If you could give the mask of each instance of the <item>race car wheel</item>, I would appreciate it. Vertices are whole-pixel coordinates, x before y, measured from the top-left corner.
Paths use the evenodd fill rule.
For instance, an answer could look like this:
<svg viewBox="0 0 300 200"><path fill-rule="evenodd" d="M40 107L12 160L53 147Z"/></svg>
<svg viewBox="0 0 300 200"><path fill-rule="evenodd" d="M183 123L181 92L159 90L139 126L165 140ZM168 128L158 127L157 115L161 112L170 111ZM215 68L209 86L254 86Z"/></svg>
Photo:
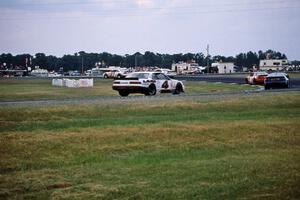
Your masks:
<svg viewBox="0 0 300 200"><path fill-rule="evenodd" d="M156 94L156 86L153 84L151 84L148 89L147 93L144 95L150 95L151 96Z"/></svg>
<svg viewBox="0 0 300 200"><path fill-rule="evenodd" d="M271 89L270 88L270 86L264 86L265 90Z"/></svg>
<svg viewBox="0 0 300 200"><path fill-rule="evenodd" d="M249 82L247 78L245 80L246 84L249 84Z"/></svg>
<svg viewBox="0 0 300 200"><path fill-rule="evenodd" d="M120 90L119 93L120 96L125 97L129 95L130 94L126 91Z"/></svg>
<svg viewBox="0 0 300 200"><path fill-rule="evenodd" d="M175 96L175 94L179 94L184 91L183 90L183 89L181 84L179 82L176 86L176 87L173 93Z"/></svg>
<svg viewBox="0 0 300 200"><path fill-rule="evenodd" d="M256 83L256 79L253 79L253 85L257 84Z"/></svg>
<svg viewBox="0 0 300 200"><path fill-rule="evenodd" d="M120 74L118 74L117 77L118 79L122 78Z"/></svg>
<svg viewBox="0 0 300 200"><path fill-rule="evenodd" d="M106 75L105 73L104 78L107 79L108 77L107 73Z"/></svg>

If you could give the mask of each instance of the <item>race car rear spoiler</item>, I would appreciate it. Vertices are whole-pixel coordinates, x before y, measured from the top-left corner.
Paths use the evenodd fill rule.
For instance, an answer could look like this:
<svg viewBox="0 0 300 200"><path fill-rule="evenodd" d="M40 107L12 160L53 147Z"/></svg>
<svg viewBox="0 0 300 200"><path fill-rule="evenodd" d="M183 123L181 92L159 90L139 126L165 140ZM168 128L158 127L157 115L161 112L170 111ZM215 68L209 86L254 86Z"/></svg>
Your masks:
<svg viewBox="0 0 300 200"><path fill-rule="evenodd" d="M116 78L113 80L139 80L139 79L135 77L131 77L127 78L126 77L124 78Z"/></svg>

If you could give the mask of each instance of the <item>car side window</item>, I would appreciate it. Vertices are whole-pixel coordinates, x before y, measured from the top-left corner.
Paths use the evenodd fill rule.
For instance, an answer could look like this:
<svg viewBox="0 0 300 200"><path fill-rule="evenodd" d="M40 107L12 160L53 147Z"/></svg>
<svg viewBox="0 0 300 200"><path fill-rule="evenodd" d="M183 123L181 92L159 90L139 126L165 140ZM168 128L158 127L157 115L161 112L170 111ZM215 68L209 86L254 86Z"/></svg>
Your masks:
<svg viewBox="0 0 300 200"><path fill-rule="evenodd" d="M159 73L161 74L158 74L158 78L161 80L169 80L169 78L165 75L163 73Z"/></svg>
<svg viewBox="0 0 300 200"><path fill-rule="evenodd" d="M158 79L163 80L164 80L164 76L161 74L159 74L157 75Z"/></svg>
<svg viewBox="0 0 300 200"><path fill-rule="evenodd" d="M152 79L156 80L160 79L158 77L158 74L153 74L152 77Z"/></svg>
<svg viewBox="0 0 300 200"><path fill-rule="evenodd" d="M170 80L170 77L165 74L161 74L163 75L165 80Z"/></svg>

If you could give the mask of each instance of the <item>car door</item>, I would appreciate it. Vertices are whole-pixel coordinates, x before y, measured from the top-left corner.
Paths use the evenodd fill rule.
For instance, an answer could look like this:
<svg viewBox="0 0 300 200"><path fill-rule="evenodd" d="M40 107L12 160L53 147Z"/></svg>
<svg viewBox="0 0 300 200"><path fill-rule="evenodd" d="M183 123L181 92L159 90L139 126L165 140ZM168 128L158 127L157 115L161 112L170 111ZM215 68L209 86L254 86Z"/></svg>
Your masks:
<svg viewBox="0 0 300 200"><path fill-rule="evenodd" d="M156 82L156 86L157 90L161 91L162 90L170 90L171 88L171 83L172 83L169 77L168 77L162 73L155 73L154 75L153 73L153 78Z"/></svg>
<svg viewBox="0 0 300 200"><path fill-rule="evenodd" d="M168 76L166 74L162 73L161 76L164 81L162 85L162 89L168 90L172 90L175 89L176 86L174 81Z"/></svg>

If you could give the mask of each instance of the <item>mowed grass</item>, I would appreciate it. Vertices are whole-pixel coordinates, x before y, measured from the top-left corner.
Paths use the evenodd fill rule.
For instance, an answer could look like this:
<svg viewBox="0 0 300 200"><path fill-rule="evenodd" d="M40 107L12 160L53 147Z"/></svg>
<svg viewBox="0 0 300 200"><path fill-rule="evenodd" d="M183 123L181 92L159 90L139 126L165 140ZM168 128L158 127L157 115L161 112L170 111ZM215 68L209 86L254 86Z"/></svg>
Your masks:
<svg viewBox="0 0 300 200"><path fill-rule="evenodd" d="M0 90L1 92L0 97L0 101L19 100L30 100L53 99L80 98L83 97L108 96L116 96L117 92L113 91L111 85L112 87L112 80L102 79L94 79L94 87L84 88L72 88L52 86L52 80L50 79L2 79L0 82Z"/></svg>
<svg viewBox="0 0 300 200"><path fill-rule="evenodd" d="M0 101L19 100L31 100L54 99L83 98L89 97L110 96L119 96L117 91L112 90L112 84L113 80L109 79L94 79L94 87L88 88L72 88L60 87L52 86L52 82L51 79L0 79ZM202 82L197 82L185 81L186 91L187 94L202 92L215 92L238 91L255 89L255 87L244 85L218 84Z"/></svg>
<svg viewBox="0 0 300 200"><path fill-rule="evenodd" d="M121 105L70 105L47 107L0 107L0 199L200 199L299 199L300 169L300 93L292 93L247 95L204 102L201 97L191 100L134 101Z"/></svg>
<svg viewBox="0 0 300 200"><path fill-rule="evenodd" d="M293 73L288 73L291 78L300 78L300 73L297 73L293 72L295 73L291 72Z"/></svg>

